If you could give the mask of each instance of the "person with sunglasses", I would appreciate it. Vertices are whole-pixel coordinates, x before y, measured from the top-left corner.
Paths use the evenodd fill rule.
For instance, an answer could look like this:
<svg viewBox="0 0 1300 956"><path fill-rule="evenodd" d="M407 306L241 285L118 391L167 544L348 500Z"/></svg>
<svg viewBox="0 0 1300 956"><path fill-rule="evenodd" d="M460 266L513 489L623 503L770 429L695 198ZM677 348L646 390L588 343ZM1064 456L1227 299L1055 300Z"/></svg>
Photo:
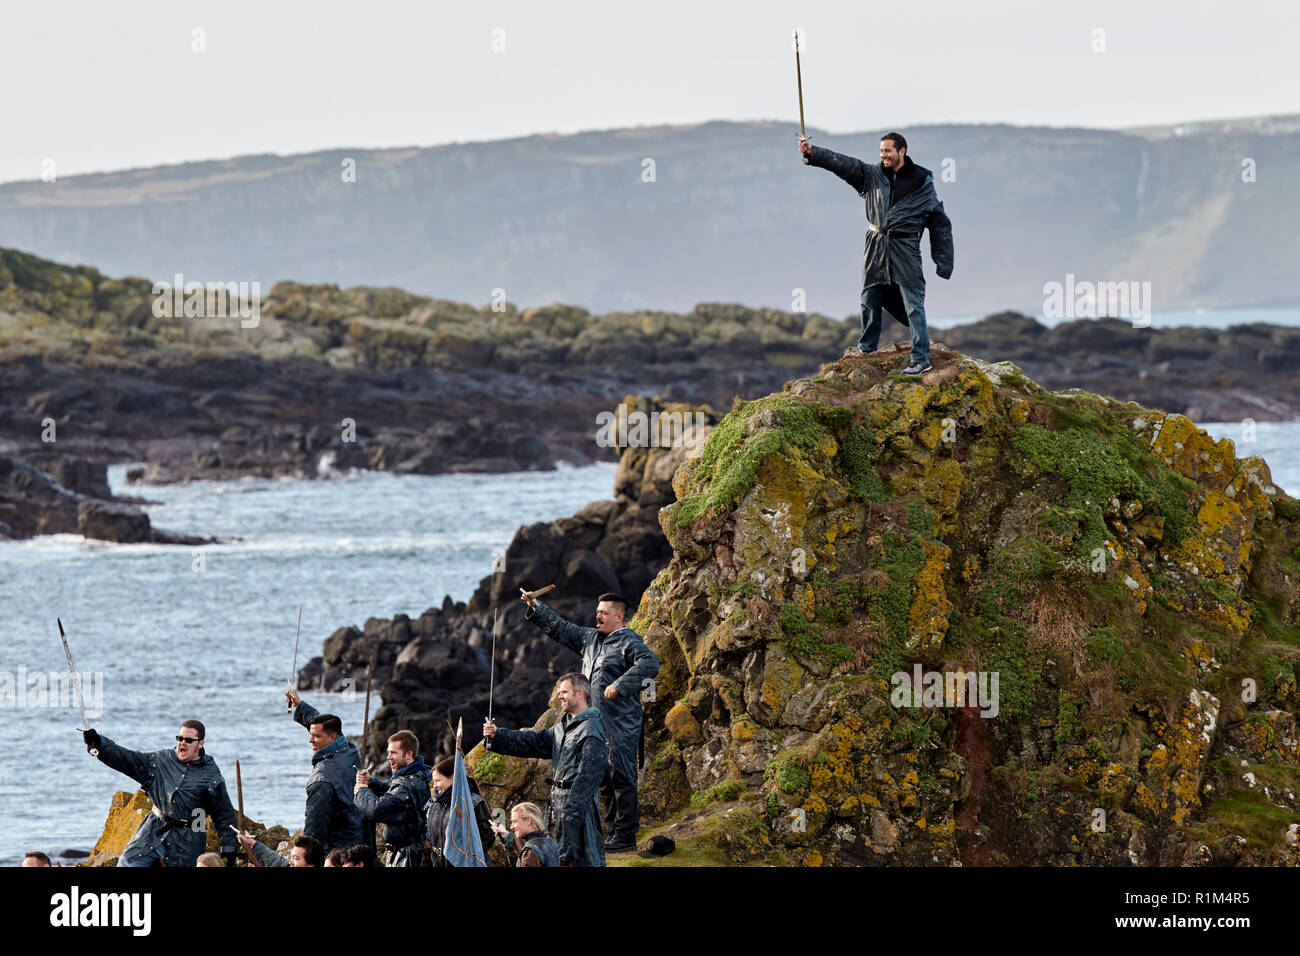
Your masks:
<svg viewBox="0 0 1300 956"><path fill-rule="evenodd" d="M174 748L145 753L129 750L90 729L82 735L89 751L98 750L99 761L137 781L153 803L152 812L144 817L116 862L121 867L167 866L192 868L206 847L206 818L211 815L221 844L221 856L227 866L233 866L237 857L236 816L223 776L215 761L205 754L205 726L196 719L182 722Z"/></svg>

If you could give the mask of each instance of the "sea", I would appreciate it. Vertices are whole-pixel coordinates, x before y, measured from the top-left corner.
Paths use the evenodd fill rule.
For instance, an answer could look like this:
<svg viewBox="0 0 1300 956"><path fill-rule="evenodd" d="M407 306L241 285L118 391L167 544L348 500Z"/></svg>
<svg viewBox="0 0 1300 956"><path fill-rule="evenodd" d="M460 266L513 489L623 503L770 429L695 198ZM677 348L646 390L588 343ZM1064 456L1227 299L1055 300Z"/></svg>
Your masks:
<svg viewBox="0 0 1300 956"><path fill-rule="evenodd" d="M60 534L0 544L1 689L7 676L11 694L0 703L0 865L17 865L27 849L74 856L91 850L103 827L114 791L136 789L133 782L90 757L82 744L78 704L61 681L67 666L55 619L61 619L84 687L90 725L131 750L151 751L171 746L181 720L195 716L207 726L207 751L220 765L234 795L235 761L240 763L246 814L256 821L300 828L311 753L305 731L286 714L283 693L292 672L298 614L301 607L300 667L335 629L401 613L415 617L444 599L467 600L521 525L568 516L588 502L612 497L614 464L553 471L487 475L406 476L369 472L316 481L247 479L140 488L125 485L126 464L109 467L109 481L115 493L145 496L153 525L170 531L215 536L227 543L202 547L112 544ZM1212 435L1234 439L1238 456L1261 454L1270 465L1274 483L1293 494L1300 493L1300 422L1258 423L1248 436L1239 422L1202 424ZM321 710L333 711L354 734L362 721L363 696L314 693L306 698Z"/></svg>
<svg viewBox="0 0 1300 956"><path fill-rule="evenodd" d="M26 851L90 851L103 828L114 791L136 789L134 782L86 754L75 693L40 691L68 673L56 619L61 619L86 698L89 724L130 750L153 751L173 746L180 721L195 716L207 727L206 752L218 762L235 799L235 761L240 763L246 815L257 822L301 828L311 753L306 731L288 716L283 695L292 671L299 607L302 621L298 665L321 653L323 641L337 628L404 613L414 618L445 599L467 600L522 525L565 517L592 501L612 498L614 463L507 474L410 476L361 471L339 479L202 481L170 486L125 486L126 464L108 468L114 493L148 497L147 511L155 527L227 540L204 548L108 543L65 534L0 543L0 691L7 673L12 691L0 708L0 865L18 865ZM338 714L350 734L360 732L365 694L304 694L316 708Z"/></svg>

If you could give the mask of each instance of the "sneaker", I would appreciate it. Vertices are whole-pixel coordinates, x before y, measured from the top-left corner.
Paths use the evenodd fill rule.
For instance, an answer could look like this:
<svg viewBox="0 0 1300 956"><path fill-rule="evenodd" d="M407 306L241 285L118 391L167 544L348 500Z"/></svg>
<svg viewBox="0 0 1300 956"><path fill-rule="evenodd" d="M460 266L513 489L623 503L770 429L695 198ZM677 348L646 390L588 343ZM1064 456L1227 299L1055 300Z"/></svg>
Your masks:
<svg viewBox="0 0 1300 956"><path fill-rule="evenodd" d="M901 374L908 375L919 375L931 370L932 366L928 359L918 362L912 363L901 370Z"/></svg>
<svg viewBox="0 0 1300 956"><path fill-rule="evenodd" d="M605 853L618 853L636 850L637 846L636 842L613 842L605 846Z"/></svg>

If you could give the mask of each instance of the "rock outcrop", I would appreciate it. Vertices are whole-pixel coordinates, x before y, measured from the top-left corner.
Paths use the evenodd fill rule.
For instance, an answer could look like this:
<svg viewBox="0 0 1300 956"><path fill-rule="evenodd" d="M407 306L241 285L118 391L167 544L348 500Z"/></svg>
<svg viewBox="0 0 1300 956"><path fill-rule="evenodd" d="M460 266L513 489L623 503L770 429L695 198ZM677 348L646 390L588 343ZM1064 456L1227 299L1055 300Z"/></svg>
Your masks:
<svg viewBox="0 0 1300 956"><path fill-rule="evenodd" d="M104 828L90 856L83 865L101 867L115 866L118 858L143 819L152 809L152 802L144 791L117 791L112 799ZM266 826L245 817L244 829L257 840L283 855L287 855L286 843L292 836L284 826ZM206 852L220 852L220 842L214 822L209 816L206 820L207 834ZM241 856L241 865L247 865L247 861Z"/></svg>
<svg viewBox="0 0 1300 956"><path fill-rule="evenodd" d="M933 371L918 379L892 374L898 354L850 355L764 399L736 404L696 459L684 461L672 478L677 500L659 512L674 557L645 592L633 623L662 660L654 701L647 704L647 755L642 797L645 815L703 863L761 861L801 865L1061 865L1300 864L1296 669L1300 662L1300 504L1273 485L1264 460L1235 457L1233 442L1211 438L1186 418L1075 391L1047 392L1010 364L990 365L935 345ZM545 795L538 764L479 752L470 755L504 801Z"/></svg>
<svg viewBox="0 0 1300 956"><path fill-rule="evenodd" d="M112 497L107 484L104 464L70 456L46 454L39 457L40 467L6 456L0 456L0 540L28 538L36 535L65 533L80 534L87 538L124 543L148 542L187 545L211 543L214 539L174 534L153 528L148 516L135 501Z"/></svg>
<svg viewBox="0 0 1300 956"><path fill-rule="evenodd" d="M734 394L763 394L838 351L848 333L843 323L824 316L703 303L686 315L654 312L596 314L560 304L522 310L505 301L483 308L386 289L278 282L262 297L256 326L247 327L213 299L196 298L194 314L158 317L151 281L137 278L110 279L92 268L65 266L16 251L0 249L0 441L10 440L18 453L42 448L35 436L57 426L60 447L95 460L148 462L127 479L146 483L259 476L325 477L350 467L426 474L551 469L557 463L615 459L617 453L594 442L598 414L612 410L614 398L634 391L723 408Z"/></svg>
<svg viewBox="0 0 1300 956"><path fill-rule="evenodd" d="M326 640L321 657L314 658L299 672L298 687L303 692L363 687L371 653L375 655L374 686L384 704L372 717L369 753L383 754L388 736L404 726L418 734L424 751L447 756L453 749L451 726L464 717L466 750L478 741L488 707L494 614L499 615L493 709L500 726L529 726L547 706L556 677L578 664L578 657L549 639L523 618L526 609L519 599L519 587L558 586L545 600L570 620L592 621L596 596L605 591L621 592L634 608L646 587L668 562L672 552L658 525L659 510L673 500L672 477L677 467L706 441L714 418L707 410L628 396L620 404L629 419L638 413L659 424L659 431L643 435L649 445L624 448L615 477L614 500L592 502L570 518L520 527L500 562L499 571L483 579L468 603L447 600L416 618L369 619L362 628L342 627Z"/></svg>
<svg viewBox="0 0 1300 956"><path fill-rule="evenodd" d="M688 313L642 311L599 314L562 304L520 310L506 301L480 308L392 289L277 282L261 300L256 326L218 315L216 298L196 297L194 315L155 316L153 283L139 278L110 279L92 268L67 266L0 248L0 440L21 457L45 452L37 436L55 426L61 450L98 462L145 461L127 480L150 483L257 476L326 477L351 467L426 474L542 469L615 457L594 441L599 413L610 411L614 396L635 392L724 409L734 396L759 397L812 370L857 337L858 320L705 302ZM1300 329L1254 325L1223 329L1140 329L1115 320L1069 322L1049 329L1023 316L1007 313L942 333L946 343L972 356L1012 360L1049 387L1075 386L1208 420L1300 418ZM883 335L903 338L907 329L890 320Z"/></svg>

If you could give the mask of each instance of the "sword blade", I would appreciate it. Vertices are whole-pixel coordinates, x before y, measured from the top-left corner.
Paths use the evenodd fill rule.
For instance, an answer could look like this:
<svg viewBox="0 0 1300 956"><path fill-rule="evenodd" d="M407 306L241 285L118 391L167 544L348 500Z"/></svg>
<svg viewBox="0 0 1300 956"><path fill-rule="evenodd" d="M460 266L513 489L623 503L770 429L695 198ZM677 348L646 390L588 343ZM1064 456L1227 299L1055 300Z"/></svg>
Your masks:
<svg viewBox="0 0 1300 956"><path fill-rule="evenodd" d="M802 98L801 69L798 42L798 33L796 29L794 34L796 65L798 95L800 115L800 132L801 138L806 138L804 120L804 110Z"/></svg>
<svg viewBox="0 0 1300 956"><path fill-rule="evenodd" d="M73 663L68 642L60 619L56 618L62 642L70 672L76 692L84 730L90 729L84 706L84 702L78 674Z"/></svg>
<svg viewBox="0 0 1300 956"><path fill-rule="evenodd" d="M293 688L296 676L296 661L298 653L300 633L301 629L301 617L302 609L300 605L298 617L297 633L295 639L295 646L293 660L293 664L289 680L290 689ZM292 703L287 703L287 712L292 712L293 707Z"/></svg>
<svg viewBox="0 0 1300 956"><path fill-rule="evenodd" d="M368 667L365 706L364 710L361 758L361 769L367 769L367 750L369 715L372 681L375 657L375 649L372 649L372 653Z"/></svg>
<svg viewBox="0 0 1300 956"><path fill-rule="evenodd" d="M492 723L494 685L495 667L495 651L498 629L498 619L497 610L494 608L494 619L493 636L491 652L491 662L488 721Z"/></svg>

